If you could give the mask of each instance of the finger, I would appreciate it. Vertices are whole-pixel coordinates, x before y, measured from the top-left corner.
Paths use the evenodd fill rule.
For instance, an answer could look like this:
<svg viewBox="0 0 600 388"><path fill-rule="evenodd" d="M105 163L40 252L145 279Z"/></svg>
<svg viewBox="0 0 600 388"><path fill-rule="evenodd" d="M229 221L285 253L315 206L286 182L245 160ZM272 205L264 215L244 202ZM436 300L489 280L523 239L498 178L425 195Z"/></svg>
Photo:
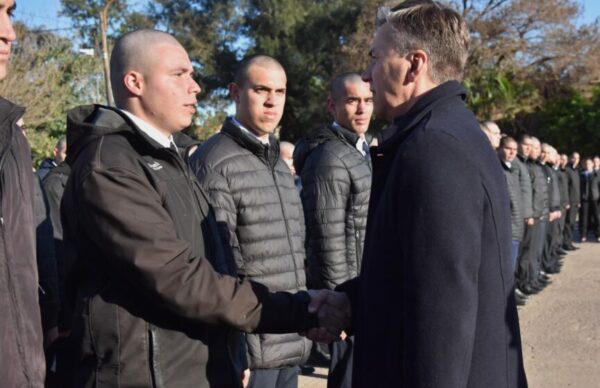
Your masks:
<svg viewBox="0 0 600 388"><path fill-rule="evenodd" d="M313 314L318 311L325 302L326 302L327 298L327 292L323 290L319 291L313 290L308 290L310 297L311 295L311 300L308 307L308 311Z"/></svg>

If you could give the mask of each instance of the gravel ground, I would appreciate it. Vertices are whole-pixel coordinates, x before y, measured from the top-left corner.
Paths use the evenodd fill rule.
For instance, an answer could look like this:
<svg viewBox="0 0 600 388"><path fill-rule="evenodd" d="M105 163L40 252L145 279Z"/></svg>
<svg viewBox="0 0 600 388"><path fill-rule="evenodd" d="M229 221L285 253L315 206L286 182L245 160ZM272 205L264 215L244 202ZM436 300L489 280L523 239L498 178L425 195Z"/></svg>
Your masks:
<svg viewBox="0 0 600 388"><path fill-rule="evenodd" d="M526 306L519 310L525 365L530 388L600 388L600 243L585 243L580 245L581 249L570 253L565 259L563 269L560 274L553 276L553 282L543 292L530 298ZM299 388L326 388L327 369L318 368L314 376L300 376Z"/></svg>

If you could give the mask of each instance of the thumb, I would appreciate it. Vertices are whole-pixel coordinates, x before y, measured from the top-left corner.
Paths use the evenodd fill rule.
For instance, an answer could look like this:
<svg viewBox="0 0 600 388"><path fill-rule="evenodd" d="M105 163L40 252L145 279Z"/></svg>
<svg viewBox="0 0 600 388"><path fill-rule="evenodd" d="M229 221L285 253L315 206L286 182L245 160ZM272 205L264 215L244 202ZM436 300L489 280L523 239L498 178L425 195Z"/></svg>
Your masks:
<svg viewBox="0 0 600 388"><path fill-rule="evenodd" d="M326 302L327 298L327 293L328 292L324 291L308 290L310 297L311 295L311 300L308 307L308 311L313 314L317 312L320 308Z"/></svg>

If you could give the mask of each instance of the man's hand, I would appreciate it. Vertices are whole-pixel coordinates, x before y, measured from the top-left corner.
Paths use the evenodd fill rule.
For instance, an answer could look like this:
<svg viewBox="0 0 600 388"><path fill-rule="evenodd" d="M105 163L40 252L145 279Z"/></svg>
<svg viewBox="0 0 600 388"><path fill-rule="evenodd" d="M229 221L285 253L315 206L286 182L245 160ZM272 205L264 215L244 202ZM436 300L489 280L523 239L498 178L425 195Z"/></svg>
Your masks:
<svg viewBox="0 0 600 388"><path fill-rule="evenodd" d="M311 301L308 308L310 313L315 313L318 317L320 327L312 329L307 333L307 337L313 341L329 343L340 338L342 331L350 326L351 310L350 302L346 294L329 290L309 290Z"/></svg>
<svg viewBox="0 0 600 388"><path fill-rule="evenodd" d="M245 369L242 374L242 386L243 388L247 388L249 383L250 377L250 369Z"/></svg>
<svg viewBox="0 0 600 388"><path fill-rule="evenodd" d="M530 218L526 219L526 221L527 225L532 226L536 223L535 222L534 218Z"/></svg>

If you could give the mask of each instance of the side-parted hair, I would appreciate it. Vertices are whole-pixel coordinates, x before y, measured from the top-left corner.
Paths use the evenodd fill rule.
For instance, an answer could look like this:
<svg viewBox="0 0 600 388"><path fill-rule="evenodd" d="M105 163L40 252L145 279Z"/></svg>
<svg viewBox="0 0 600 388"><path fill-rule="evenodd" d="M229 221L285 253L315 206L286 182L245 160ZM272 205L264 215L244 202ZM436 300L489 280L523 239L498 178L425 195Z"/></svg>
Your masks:
<svg viewBox="0 0 600 388"><path fill-rule="evenodd" d="M397 52L402 55L408 54L410 51L419 49L425 51L429 57L430 67L429 75L432 81L438 84L452 80L462 81L468 54L470 36L466 23L460 14L451 8L436 1L426 0L406 0L392 8L384 7L379 8L376 21L378 27L388 23L394 31L392 35L388 37L393 43Z"/></svg>

